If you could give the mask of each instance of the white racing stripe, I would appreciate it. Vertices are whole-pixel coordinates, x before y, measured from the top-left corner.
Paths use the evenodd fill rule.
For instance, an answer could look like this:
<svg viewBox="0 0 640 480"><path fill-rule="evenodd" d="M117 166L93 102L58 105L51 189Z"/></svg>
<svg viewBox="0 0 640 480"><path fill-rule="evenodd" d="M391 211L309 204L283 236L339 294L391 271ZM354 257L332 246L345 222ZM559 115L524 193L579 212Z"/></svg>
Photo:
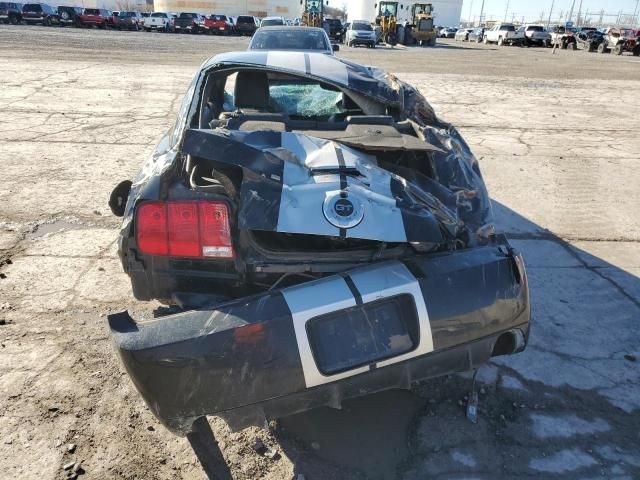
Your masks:
<svg viewBox="0 0 640 480"><path fill-rule="evenodd" d="M323 279L283 289L282 293L291 311L297 343L301 360L306 388L329 383L369 371L372 366L366 365L332 375L325 375L320 372L315 362L306 329L306 325L309 320L325 314L355 306L356 300L345 279L339 276L333 276ZM409 294L413 297L418 315L420 336L417 348L411 352L375 363L378 368L413 358L433 351L433 341L427 308L418 282L404 264L395 261L365 267L349 272L349 276L360 293L363 303L367 303L401 294Z"/></svg>
<svg viewBox="0 0 640 480"><path fill-rule="evenodd" d="M306 70L304 53L300 52L272 51L267 52L267 66L273 68L278 68L298 71L304 74Z"/></svg>
<svg viewBox="0 0 640 480"><path fill-rule="evenodd" d="M347 194L355 196L364 208L364 219L356 226L346 230L346 238L359 238L391 242L407 242L406 233L401 212L391 192L391 175L377 166L375 157L327 140L308 137L302 134L286 132L281 135L281 147L295 156L284 161L283 182L277 228L277 232L339 236L340 230L329 222L322 211L327 194L341 189L340 176L334 173L311 175L309 170L337 169L340 165L335 147L341 149L345 167L359 171L362 176L355 177L347 175Z"/></svg>

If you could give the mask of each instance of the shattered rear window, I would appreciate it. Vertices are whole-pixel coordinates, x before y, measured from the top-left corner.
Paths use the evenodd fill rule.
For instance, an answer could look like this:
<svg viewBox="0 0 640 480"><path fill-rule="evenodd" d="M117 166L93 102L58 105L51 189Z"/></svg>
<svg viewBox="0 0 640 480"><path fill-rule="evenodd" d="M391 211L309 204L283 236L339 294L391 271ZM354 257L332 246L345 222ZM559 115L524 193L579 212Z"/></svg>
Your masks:
<svg viewBox="0 0 640 480"><path fill-rule="evenodd" d="M342 93L338 91L334 91L323 88L320 84L316 83L299 82L291 81L278 81L270 84L269 91L272 103L278 108L281 113L285 113L291 117L303 117L307 118L320 117L328 117L332 115L343 113L341 106L342 98Z"/></svg>

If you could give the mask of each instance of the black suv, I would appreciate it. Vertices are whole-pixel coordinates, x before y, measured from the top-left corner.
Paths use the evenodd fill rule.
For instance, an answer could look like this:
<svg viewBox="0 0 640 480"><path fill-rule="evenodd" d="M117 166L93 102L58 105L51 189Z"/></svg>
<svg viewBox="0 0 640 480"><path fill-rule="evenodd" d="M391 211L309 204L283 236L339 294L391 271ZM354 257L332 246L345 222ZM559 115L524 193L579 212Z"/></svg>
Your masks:
<svg viewBox="0 0 640 480"><path fill-rule="evenodd" d="M40 23L46 26L50 26L54 24L59 24L59 17L56 10L47 4L41 3L34 3L30 4L25 4L22 9L22 20L28 24L35 24Z"/></svg>
<svg viewBox="0 0 640 480"><path fill-rule="evenodd" d="M22 22L22 4L18 3L6 2L0 2L0 21L6 23L10 23L14 25L18 24Z"/></svg>
<svg viewBox="0 0 640 480"><path fill-rule="evenodd" d="M328 25L328 34L331 39L340 41L342 37L343 33L343 27L342 22L338 19L327 19L325 20Z"/></svg>
<svg viewBox="0 0 640 480"><path fill-rule="evenodd" d="M68 25L72 25L76 27L81 27L80 17L83 11L81 7L65 6L59 6L58 11L59 21L62 26Z"/></svg>
<svg viewBox="0 0 640 480"><path fill-rule="evenodd" d="M242 15L237 17L236 24L236 30L239 35L247 35L252 36L257 29L258 28L258 24L255 17L246 15Z"/></svg>

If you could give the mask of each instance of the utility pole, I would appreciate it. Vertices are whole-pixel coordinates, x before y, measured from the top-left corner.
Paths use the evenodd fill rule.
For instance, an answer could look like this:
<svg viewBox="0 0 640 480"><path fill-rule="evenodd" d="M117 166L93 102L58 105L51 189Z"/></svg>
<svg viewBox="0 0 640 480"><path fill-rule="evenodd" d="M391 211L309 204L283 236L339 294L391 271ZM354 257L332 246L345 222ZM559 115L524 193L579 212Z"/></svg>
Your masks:
<svg viewBox="0 0 640 480"><path fill-rule="evenodd" d="M470 5L468 19L469 22L471 22L472 11L473 5L473 0L471 0ZM475 23L471 24L474 25L474 24Z"/></svg>
<svg viewBox="0 0 640 480"><path fill-rule="evenodd" d="M547 24L547 29L550 26L552 15L553 10L554 6L554 0L552 0L552 2L549 14L549 18Z"/></svg>
<svg viewBox="0 0 640 480"><path fill-rule="evenodd" d="M638 9L640 2L640 0L637 0L636 3L633 16L633 21L637 26L639 22L638 19Z"/></svg>
<svg viewBox="0 0 640 480"><path fill-rule="evenodd" d="M507 0L506 8L505 10L504 21L506 24L508 12L510 2L511 1Z"/></svg>
<svg viewBox="0 0 640 480"><path fill-rule="evenodd" d="M580 26L581 24L581 23L580 19L582 6L583 0L580 0L580 2L577 16L576 21L576 26Z"/></svg>
<svg viewBox="0 0 640 480"><path fill-rule="evenodd" d="M480 15L479 20L479 26L482 26L483 20L483 16L485 0L482 0Z"/></svg>
<svg viewBox="0 0 640 480"><path fill-rule="evenodd" d="M568 22L570 22L573 15L573 13L575 5L575 0L573 0L572 4L567 21Z"/></svg>

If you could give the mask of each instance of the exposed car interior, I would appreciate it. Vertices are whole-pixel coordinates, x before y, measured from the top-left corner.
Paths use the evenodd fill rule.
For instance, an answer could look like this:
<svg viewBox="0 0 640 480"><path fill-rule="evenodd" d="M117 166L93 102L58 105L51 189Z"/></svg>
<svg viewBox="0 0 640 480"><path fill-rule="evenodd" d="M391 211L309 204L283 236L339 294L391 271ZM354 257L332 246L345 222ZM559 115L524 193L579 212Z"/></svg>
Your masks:
<svg viewBox="0 0 640 480"><path fill-rule="evenodd" d="M386 106L354 92L339 88L333 85L302 76L298 76L260 69L234 69L211 73L205 83L198 119L192 123L192 127L201 128L216 128L221 127L244 130L263 130L316 129L321 124L327 124L329 128L344 128L346 119L357 116L372 116L391 115Z"/></svg>

